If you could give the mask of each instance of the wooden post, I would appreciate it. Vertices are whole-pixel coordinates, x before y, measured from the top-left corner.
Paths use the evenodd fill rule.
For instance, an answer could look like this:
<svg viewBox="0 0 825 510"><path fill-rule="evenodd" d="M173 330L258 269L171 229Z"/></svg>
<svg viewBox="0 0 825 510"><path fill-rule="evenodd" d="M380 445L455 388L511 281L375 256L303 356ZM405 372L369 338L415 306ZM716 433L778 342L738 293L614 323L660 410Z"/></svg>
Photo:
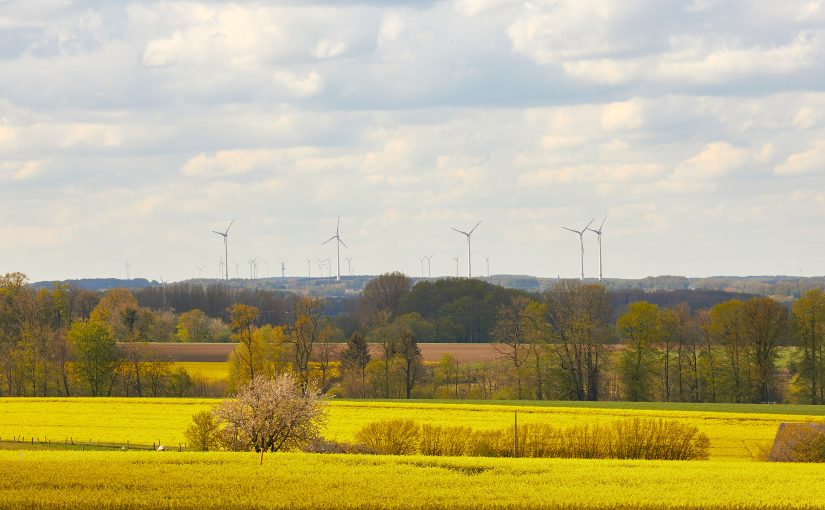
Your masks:
<svg viewBox="0 0 825 510"><path fill-rule="evenodd" d="M513 453L514 458L518 458L518 433L517 416L517 412L514 412L514 455Z"/></svg>

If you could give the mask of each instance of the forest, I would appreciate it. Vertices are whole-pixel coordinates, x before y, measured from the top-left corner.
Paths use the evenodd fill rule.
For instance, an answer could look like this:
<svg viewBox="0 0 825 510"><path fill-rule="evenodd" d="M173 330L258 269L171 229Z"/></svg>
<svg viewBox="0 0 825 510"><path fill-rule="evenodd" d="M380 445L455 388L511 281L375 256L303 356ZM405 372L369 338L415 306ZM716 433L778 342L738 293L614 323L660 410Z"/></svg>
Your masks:
<svg viewBox="0 0 825 510"><path fill-rule="evenodd" d="M28 285L24 274L12 273L0 277L0 396L91 395L217 395L233 390L259 373L293 371L305 379L316 378L327 393L350 397L670 401L697 402L793 402L821 404L825 401L822 337L825 333L825 293L812 288L791 304L765 297L712 291L618 292L597 284L565 279L541 294L514 290L471 279L448 279L415 283L401 273L388 273L370 281L355 299L325 299L288 293L234 288L213 284L185 284L94 292L64 285L36 289ZM235 342L228 379L222 384L197 378L136 344L145 342ZM448 355L437 363L423 363L418 343L440 341L494 343L500 359L460 364Z"/></svg>

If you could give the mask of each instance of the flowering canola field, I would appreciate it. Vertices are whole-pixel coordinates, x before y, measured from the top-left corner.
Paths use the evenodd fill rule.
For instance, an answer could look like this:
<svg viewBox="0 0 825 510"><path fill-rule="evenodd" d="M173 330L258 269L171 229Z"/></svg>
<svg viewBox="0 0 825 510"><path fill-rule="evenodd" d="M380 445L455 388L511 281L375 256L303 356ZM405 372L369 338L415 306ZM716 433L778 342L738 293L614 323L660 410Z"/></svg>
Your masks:
<svg viewBox="0 0 825 510"><path fill-rule="evenodd" d="M261 467L255 454L151 452L22 452L0 451L0 508L291 508L298 509L321 508L474 509L478 508L549 509L593 508L616 509L794 509L825 508L825 465L683 461L646 461L390 457L354 455L270 454Z"/></svg>
<svg viewBox="0 0 825 510"><path fill-rule="evenodd" d="M478 429L498 429L513 423L513 413L517 411L519 423L544 423L564 427L580 423L604 423L631 416L673 419L695 425L710 438L710 459L715 460L752 460L759 448L771 443L780 422L823 421L821 416L699 411L602 408L490 405L447 403L338 401L330 400L325 435L329 439L350 440L361 427L370 422L398 418L409 418L421 423L446 426L463 425ZM193 414L216 404L216 400L202 399L67 398L0 398L0 439L23 436L60 441L71 438L76 442L104 442L148 444L157 443L174 446L185 442L183 434Z"/></svg>

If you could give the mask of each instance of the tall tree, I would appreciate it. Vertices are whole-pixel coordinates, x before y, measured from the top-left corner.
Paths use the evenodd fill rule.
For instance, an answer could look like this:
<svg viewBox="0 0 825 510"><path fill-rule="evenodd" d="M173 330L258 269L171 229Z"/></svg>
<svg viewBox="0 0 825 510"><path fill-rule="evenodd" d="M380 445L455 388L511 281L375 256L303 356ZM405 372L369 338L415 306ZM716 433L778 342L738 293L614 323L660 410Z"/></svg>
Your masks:
<svg viewBox="0 0 825 510"><path fill-rule="evenodd" d="M555 285L545 296L547 319L550 329L550 338L563 370L567 377L568 398L576 400L599 400L600 377L606 343L612 338L610 327L611 298L605 287L598 285L581 285L576 281L568 280Z"/></svg>
<svg viewBox="0 0 825 510"><path fill-rule="evenodd" d="M820 404L825 403L825 361L823 357L823 340L825 340L825 292L820 289L811 289L795 302L792 309L794 333L802 349L802 359L800 365L801 377L807 382L810 401L811 404Z"/></svg>
<svg viewBox="0 0 825 510"><path fill-rule="evenodd" d="M256 328L255 323L259 315L259 311L256 307L243 304L235 304L229 309L230 321L230 326L234 332L232 339L240 343L233 353L245 372L248 376L245 380L252 381L257 374L255 369L260 367L258 361L262 359L261 346L256 344L255 339L254 332Z"/></svg>
<svg viewBox="0 0 825 510"><path fill-rule="evenodd" d="M516 395L518 400L522 400L523 392L523 367L527 361L533 347L530 336L530 325L527 319L531 300L523 297L515 297L510 304L501 306L496 317L496 322L492 332L493 339L499 344L496 348L513 365L513 374L516 380Z"/></svg>
<svg viewBox="0 0 825 510"><path fill-rule="evenodd" d="M743 324L744 328L743 335L747 352L754 364L755 373L753 401L758 402L774 402L778 400L779 395L776 378L776 361L780 344L784 339L787 333L789 322L787 309L782 305L771 298L761 297L751 299L745 302L742 308Z"/></svg>
<svg viewBox="0 0 825 510"><path fill-rule="evenodd" d="M392 319L398 314L402 300L409 293L411 286L411 279L399 271L381 275L373 279L366 284L359 299L358 308L359 321L363 327L371 327L381 316L381 312L385 312Z"/></svg>
<svg viewBox="0 0 825 510"><path fill-rule="evenodd" d="M359 393L362 398L366 398L366 370L371 358L369 351L369 347L363 334L357 331L349 339L346 346L341 355L342 361L342 368L345 374L356 373L359 380Z"/></svg>
<svg viewBox="0 0 825 510"><path fill-rule="evenodd" d="M707 326L707 331L714 344L722 345L723 351L724 368L723 372L725 385L727 389L727 399L738 403L746 401L750 392L750 378L743 334L743 301L734 299L713 306L709 312L709 322Z"/></svg>
<svg viewBox="0 0 825 510"><path fill-rule="evenodd" d="M415 334L411 328L402 327L397 352L403 362L402 368L405 376L405 388L406 398L410 400L412 390L415 384L418 373L421 363L421 352L417 342Z"/></svg>
<svg viewBox="0 0 825 510"><path fill-rule="evenodd" d="M68 338L76 354L77 373L90 394L94 396L109 395L115 382L115 376L118 364L118 354L115 340L106 326L94 320L88 321L77 321L72 324L68 332Z"/></svg>
<svg viewBox="0 0 825 510"><path fill-rule="evenodd" d="M295 320L292 332L289 336L289 342L293 344L293 369L299 374L299 378L302 388L307 388L310 380L310 363L315 345L319 340L323 324L322 321L323 303L320 299L307 296L296 303L295 312Z"/></svg>
<svg viewBox="0 0 825 510"><path fill-rule="evenodd" d="M626 398L631 401L648 401L653 399L653 386L651 381L655 370L656 354L655 343L660 340L659 309L656 305L643 301L630 304L627 311L619 318L616 325L618 334L625 345L621 355L622 376L624 381Z"/></svg>

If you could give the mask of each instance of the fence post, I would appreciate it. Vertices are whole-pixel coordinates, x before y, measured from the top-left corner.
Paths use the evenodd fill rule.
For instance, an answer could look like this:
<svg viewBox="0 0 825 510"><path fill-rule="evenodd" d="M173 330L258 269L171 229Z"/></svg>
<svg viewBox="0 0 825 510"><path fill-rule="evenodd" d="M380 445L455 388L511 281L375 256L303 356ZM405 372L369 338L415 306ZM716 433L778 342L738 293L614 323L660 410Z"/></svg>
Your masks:
<svg viewBox="0 0 825 510"><path fill-rule="evenodd" d="M517 416L517 412L514 412L514 458L518 458L518 433Z"/></svg>

